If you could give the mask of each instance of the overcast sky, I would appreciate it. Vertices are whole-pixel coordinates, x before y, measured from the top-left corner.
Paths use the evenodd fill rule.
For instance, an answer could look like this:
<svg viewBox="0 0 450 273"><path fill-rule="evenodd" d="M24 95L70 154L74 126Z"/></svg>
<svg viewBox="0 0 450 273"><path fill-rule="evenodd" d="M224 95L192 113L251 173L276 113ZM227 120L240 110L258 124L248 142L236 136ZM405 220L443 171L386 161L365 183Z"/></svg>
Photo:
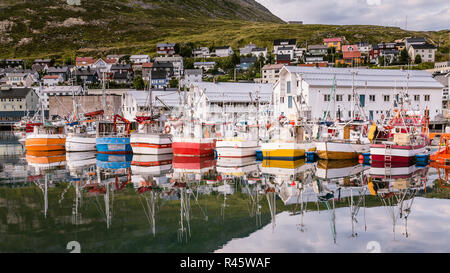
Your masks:
<svg viewBox="0 0 450 273"><path fill-rule="evenodd" d="M297 20L302 21L306 24L336 24L340 25L351 24L365 24L389 26L396 26L404 29L407 15L407 30L435 30L450 29L450 1L446 0L255 0L268 8L271 12L285 21L292 20Z"/></svg>

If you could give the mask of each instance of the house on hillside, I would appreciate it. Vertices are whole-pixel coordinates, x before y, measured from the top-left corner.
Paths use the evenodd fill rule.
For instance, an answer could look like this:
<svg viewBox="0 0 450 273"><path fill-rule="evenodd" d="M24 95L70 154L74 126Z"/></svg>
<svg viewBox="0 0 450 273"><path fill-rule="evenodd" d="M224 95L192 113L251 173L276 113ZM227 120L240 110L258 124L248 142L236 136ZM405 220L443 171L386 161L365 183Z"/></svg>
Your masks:
<svg viewBox="0 0 450 273"><path fill-rule="evenodd" d="M16 72L14 73L6 73L6 84L10 86L17 87L28 87L32 86L36 79L33 77L31 73L20 72Z"/></svg>
<svg viewBox="0 0 450 273"><path fill-rule="evenodd" d="M409 51L409 47L412 45L422 45L427 43L426 39L423 37L409 37L411 38L406 38L404 42L405 44L406 49Z"/></svg>
<svg viewBox="0 0 450 273"><path fill-rule="evenodd" d="M160 89L164 89L168 87L169 79L168 80L168 75L166 71L161 70L159 71L152 71L151 74L151 82L152 88Z"/></svg>
<svg viewBox="0 0 450 273"><path fill-rule="evenodd" d="M47 74L50 75L55 76L53 75L58 75L62 76L63 80L66 81L69 79L70 75L70 71L68 67L67 66L64 66L60 67L49 67L47 71Z"/></svg>
<svg viewBox="0 0 450 273"><path fill-rule="evenodd" d="M206 70L205 71L211 70L209 69L214 69L214 68L216 64L216 62L194 62L194 68Z"/></svg>
<svg viewBox="0 0 450 273"><path fill-rule="evenodd" d="M209 58L210 56L210 51L208 47L198 47L200 48L193 49L192 54L193 57L196 58Z"/></svg>
<svg viewBox="0 0 450 273"><path fill-rule="evenodd" d="M173 63L169 62L159 62L155 61L153 64L152 69L153 72L166 72L165 77L172 78L170 77L174 76L174 70Z"/></svg>
<svg viewBox="0 0 450 273"><path fill-rule="evenodd" d="M161 55L170 56L175 54L175 43L158 43L157 46L157 54Z"/></svg>
<svg viewBox="0 0 450 273"><path fill-rule="evenodd" d="M184 83L187 87L188 86L192 83L197 82L202 82L203 80L203 70L201 69L186 69L185 72L184 79Z"/></svg>
<svg viewBox="0 0 450 273"><path fill-rule="evenodd" d="M141 64L150 62L151 60L149 55L131 55L130 58L130 62L134 64Z"/></svg>
<svg viewBox="0 0 450 273"><path fill-rule="evenodd" d="M283 47L289 47L296 48L296 43L297 45L296 39L276 39L278 40L274 40L273 45L273 54L278 54L278 48Z"/></svg>
<svg viewBox="0 0 450 273"><path fill-rule="evenodd" d="M323 39L323 46L324 44L327 48L331 48L332 47L336 49L336 52L340 52L342 49L343 39L340 37L335 37L331 38L327 38Z"/></svg>
<svg viewBox="0 0 450 273"><path fill-rule="evenodd" d="M54 86L64 82L64 81L63 77L59 74L60 75L45 75L43 78L43 82L44 86Z"/></svg>
<svg viewBox="0 0 450 273"><path fill-rule="evenodd" d="M430 44L411 44L409 47L408 52L409 57L410 56L411 60L415 60L416 55L420 55L422 60L422 62L434 62L435 60L435 54L437 50L437 49L434 45Z"/></svg>
<svg viewBox="0 0 450 273"><path fill-rule="evenodd" d="M75 59L75 63L76 67L81 68L85 68L89 67L97 61L94 58L90 57L78 57Z"/></svg>
<svg viewBox="0 0 450 273"><path fill-rule="evenodd" d="M177 77L177 78L181 77L184 73L184 68L183 57L179 56L173 56L169 57L156 57L154 60L155 63L171 63L173 68L173 76Z"/></svg>
<svg viewBox="0 0 450 273"><path fill-rule="evenodd" d="M220 47L216 47L215 50L215 55L218 57L228 57L233 55L234 53L234 52L231 46L222 46Z"/></svg>
<svg viewBox="0 0 450 273"><path fill-rule="evenodd" d="M39 98L35 92L32 88L22 88L4 87L0 87L0 121L5 122L15 122L19 121L27 114L34 115L38 109L39 102Z"/></svg>
<svg viewBox="0 0 450 273"><path fill-rule="evenodd" d="M142 66L142 78L144 81L148 81L150 79L151 73L153 67L153 63L149 62L150 63L143 63Z"/></svg>

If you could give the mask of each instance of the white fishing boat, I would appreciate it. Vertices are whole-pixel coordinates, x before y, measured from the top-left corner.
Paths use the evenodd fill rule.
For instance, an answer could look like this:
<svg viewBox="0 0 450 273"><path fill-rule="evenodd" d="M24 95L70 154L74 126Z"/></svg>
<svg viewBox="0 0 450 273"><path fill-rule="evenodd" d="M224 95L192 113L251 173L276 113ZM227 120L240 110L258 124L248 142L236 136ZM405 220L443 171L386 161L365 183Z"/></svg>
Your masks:
<svg viewBox="0 0 450 273"><path fill-rule="evenodd" d="M154 115L153 106L153 100L151 84L149 84L149 90L148 105L149 113L137 113L136 120L139 124L137 132L131 133L130 142L134 154L147 154L151 155L168 154L172 153L172 142L171 137L169 134L170 126L166 127L164 132L163 127L167 119L164 114L160 113Z"/></svg>
<svg viewBox="0 0 450 273"><path fill-rule="evenodd" d="M356 159L360 154L369 152L370 146L370 141L368 138L370 124L367 120L359 100L359 96L356 92L354 86L354 79L355 73L352 73L353 78L352 89L352 102L350 111L351 115L350 121L342 122L339 115L340 111L335 111L333 125L329 126L323 125L325 120L330 118L330 106L324 115L321 126L317 124L313 130L316 137L316 147L318 156L322 159L333 160L352 159ZM335 98L335 79L334 79L330 97ZM332 101L335 102L333 98L330 102L329 107Z"/></svg>
<svg viewBox="0 0 450 273"><path fill-rule="evenodd" d="M133 174L159 174L170 171L172 168L172 164L173 154L148 155L150 154L133 154L133 158L131 164L131 169Z"/></svg>

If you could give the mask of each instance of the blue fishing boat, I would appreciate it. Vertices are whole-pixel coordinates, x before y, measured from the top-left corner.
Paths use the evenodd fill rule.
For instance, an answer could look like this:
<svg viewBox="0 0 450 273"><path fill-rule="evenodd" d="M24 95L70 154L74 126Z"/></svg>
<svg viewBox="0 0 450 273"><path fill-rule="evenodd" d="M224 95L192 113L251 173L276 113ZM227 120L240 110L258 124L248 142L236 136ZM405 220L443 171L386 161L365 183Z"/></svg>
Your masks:
<svg viewBox="0 0 450 273"><path fill-rule="evenodd" d="M131 167L131 164L133 156L132 154L103 154L99 153L98 155L97 153L97 160L96 164L99 168L104 169L111 169L115 170L120 169L127 169Z"/></svg>
<svg viewBox="0 0 450 273"><path fill-rule="evenodd" d="M114 121L98 121L96 128L97 129L96 146L98 153L105 154L132 154L132 148L130 142L130 122L124 118L119 115L114 115Z"/></svg>

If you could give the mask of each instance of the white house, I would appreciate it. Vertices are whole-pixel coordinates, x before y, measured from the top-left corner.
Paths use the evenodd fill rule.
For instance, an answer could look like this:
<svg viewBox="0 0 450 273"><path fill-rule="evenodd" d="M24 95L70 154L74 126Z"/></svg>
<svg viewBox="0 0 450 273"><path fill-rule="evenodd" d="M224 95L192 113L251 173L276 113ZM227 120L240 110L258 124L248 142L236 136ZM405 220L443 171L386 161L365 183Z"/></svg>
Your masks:
<svg viewBox="0 0 450 273"><path fill-rule="evenodd" d="M29 87L36 81L31 73L6 73L6 84L11 86L22 87Z"/></svg>
<svg viewBox="0 0 450 273"><path fill-rule="evenodd" d="M186 69L185 71L184 78L184 82L186 86L190 86L192 84L190 83L198 82L202 82L203 76L203 70L201 69Z"/></svg>
<svg viewBox="0 0 450 273"><path fill-rule="evenodd" d="M189 92L188 93L188 99L197 102L198 100L198 106L194 114L198 119L210 122L222 122L224 118L224 114L227 115L238 116L255 111L255 99L258 93L260 103L267 104L271 102L272 88L272 84L266 84L245 83L205 82L200 82L198 83L191 83ZM252 97L249 96L251 92Z"/></svg>
<svg viewBox="0 0 450 273"><path fill-rule="evenodd" d="M138 113L141 114L149 111L149 107L150 103L149 99L150 97L150 92L146 91L127 91L122 93L122 112L125 118L131 121L134 121ZM179 94L177 91L173 92L169 91L152 91L152 107L154 107L154 111L168 107L172 109L179 106L180 100L180 96L183 96L183 94Z"/></svg>
<svg viewBox="0 0 450 273"><path fill-rule="evenodd" d="M315 120L321 119L328 110L331 117L340 116L342 120L347 120L351 117L352 101L352 86L354 86L354 91L367 118L374 121L380 120L382 115L388 117L395 100L401 90L406 91L411 101L412 110L419 110L423 112L427 107L431 121L442 112L442 84L436 81L429 72L412 70L407 71L397 70L363 69L304 67L285 66L281 69L280 79L274 86L274 111L275 115L285 114L290 120L295 120L298 115L297 109L303 112L303 116ZM332 98L333 81L334 77L336 80L334 96Z"/></svg>
<svg viewBox="0 0 450 273"><path fill-rule="evenodd" d="M130 62L134 64L138 64L149 63L151 60L149 55L131 55L130 58Z"/></svg>
<svg viewBox="0 0 450 273"><path fill-rule="evenodd" d="M208 47L201 47L194 49L192 52L193 57L196 58L209 58L210 56L210 51Z"/></svg>
<svg viewBox="0 0 450 273"><path fill-rule="evenodd" d="M266 64L262 69L262 83L269 83L274 84L278 81L279 77L279 74L281 70L285 65L286 64Z"/></svg>
<svg viewBox="0 0 450 273"><path fill-rule="evenodd" d="M255 44L251 43L247 45L242 48L240 48L240 53L241 57L243 54L244 56L252 53L252 50L257 47Z"/></svg>
<svg viewBox="0 0 450 273"><path fill-rule="evenodd" d="M207 71L214 68L216 64L216 62L194 62L194 68L199 69L205 69L203 70Z"/></svg>
<svg viewBox="0 0 450 273"><path fill-rule="evenodd" d="M43 84L46 86L54 86L60 84L58 83L63 83L64 81L63 77L60 75L45 75L43 78Z"/></svg>
<svg viewBox="0 0 450 273"><path fill-rule="evenodd" d="M228 57L234 54L234 52L231 46L223 46L221 47L217 47L215 50L215 55L218 57Z"/></svg>
<svg viewBox="0 0 450 273"><path fill-rule="evenodd" d="M267 48L261 48L255 47L257 48L253 48L251 52L252 56L259 58L261 56L263 56L265 60L266 58L267 60Z"/></svg>
<svg viewBox="0 0 450 273"><path fill-rule="evenodd" d="M408 53L412 60L415 60L416 55L420 55L421 57L422 62L434 62L435 60L435 54L437 50L437 49L434 45L428 44L411 44L408 49Z"/></svg>

